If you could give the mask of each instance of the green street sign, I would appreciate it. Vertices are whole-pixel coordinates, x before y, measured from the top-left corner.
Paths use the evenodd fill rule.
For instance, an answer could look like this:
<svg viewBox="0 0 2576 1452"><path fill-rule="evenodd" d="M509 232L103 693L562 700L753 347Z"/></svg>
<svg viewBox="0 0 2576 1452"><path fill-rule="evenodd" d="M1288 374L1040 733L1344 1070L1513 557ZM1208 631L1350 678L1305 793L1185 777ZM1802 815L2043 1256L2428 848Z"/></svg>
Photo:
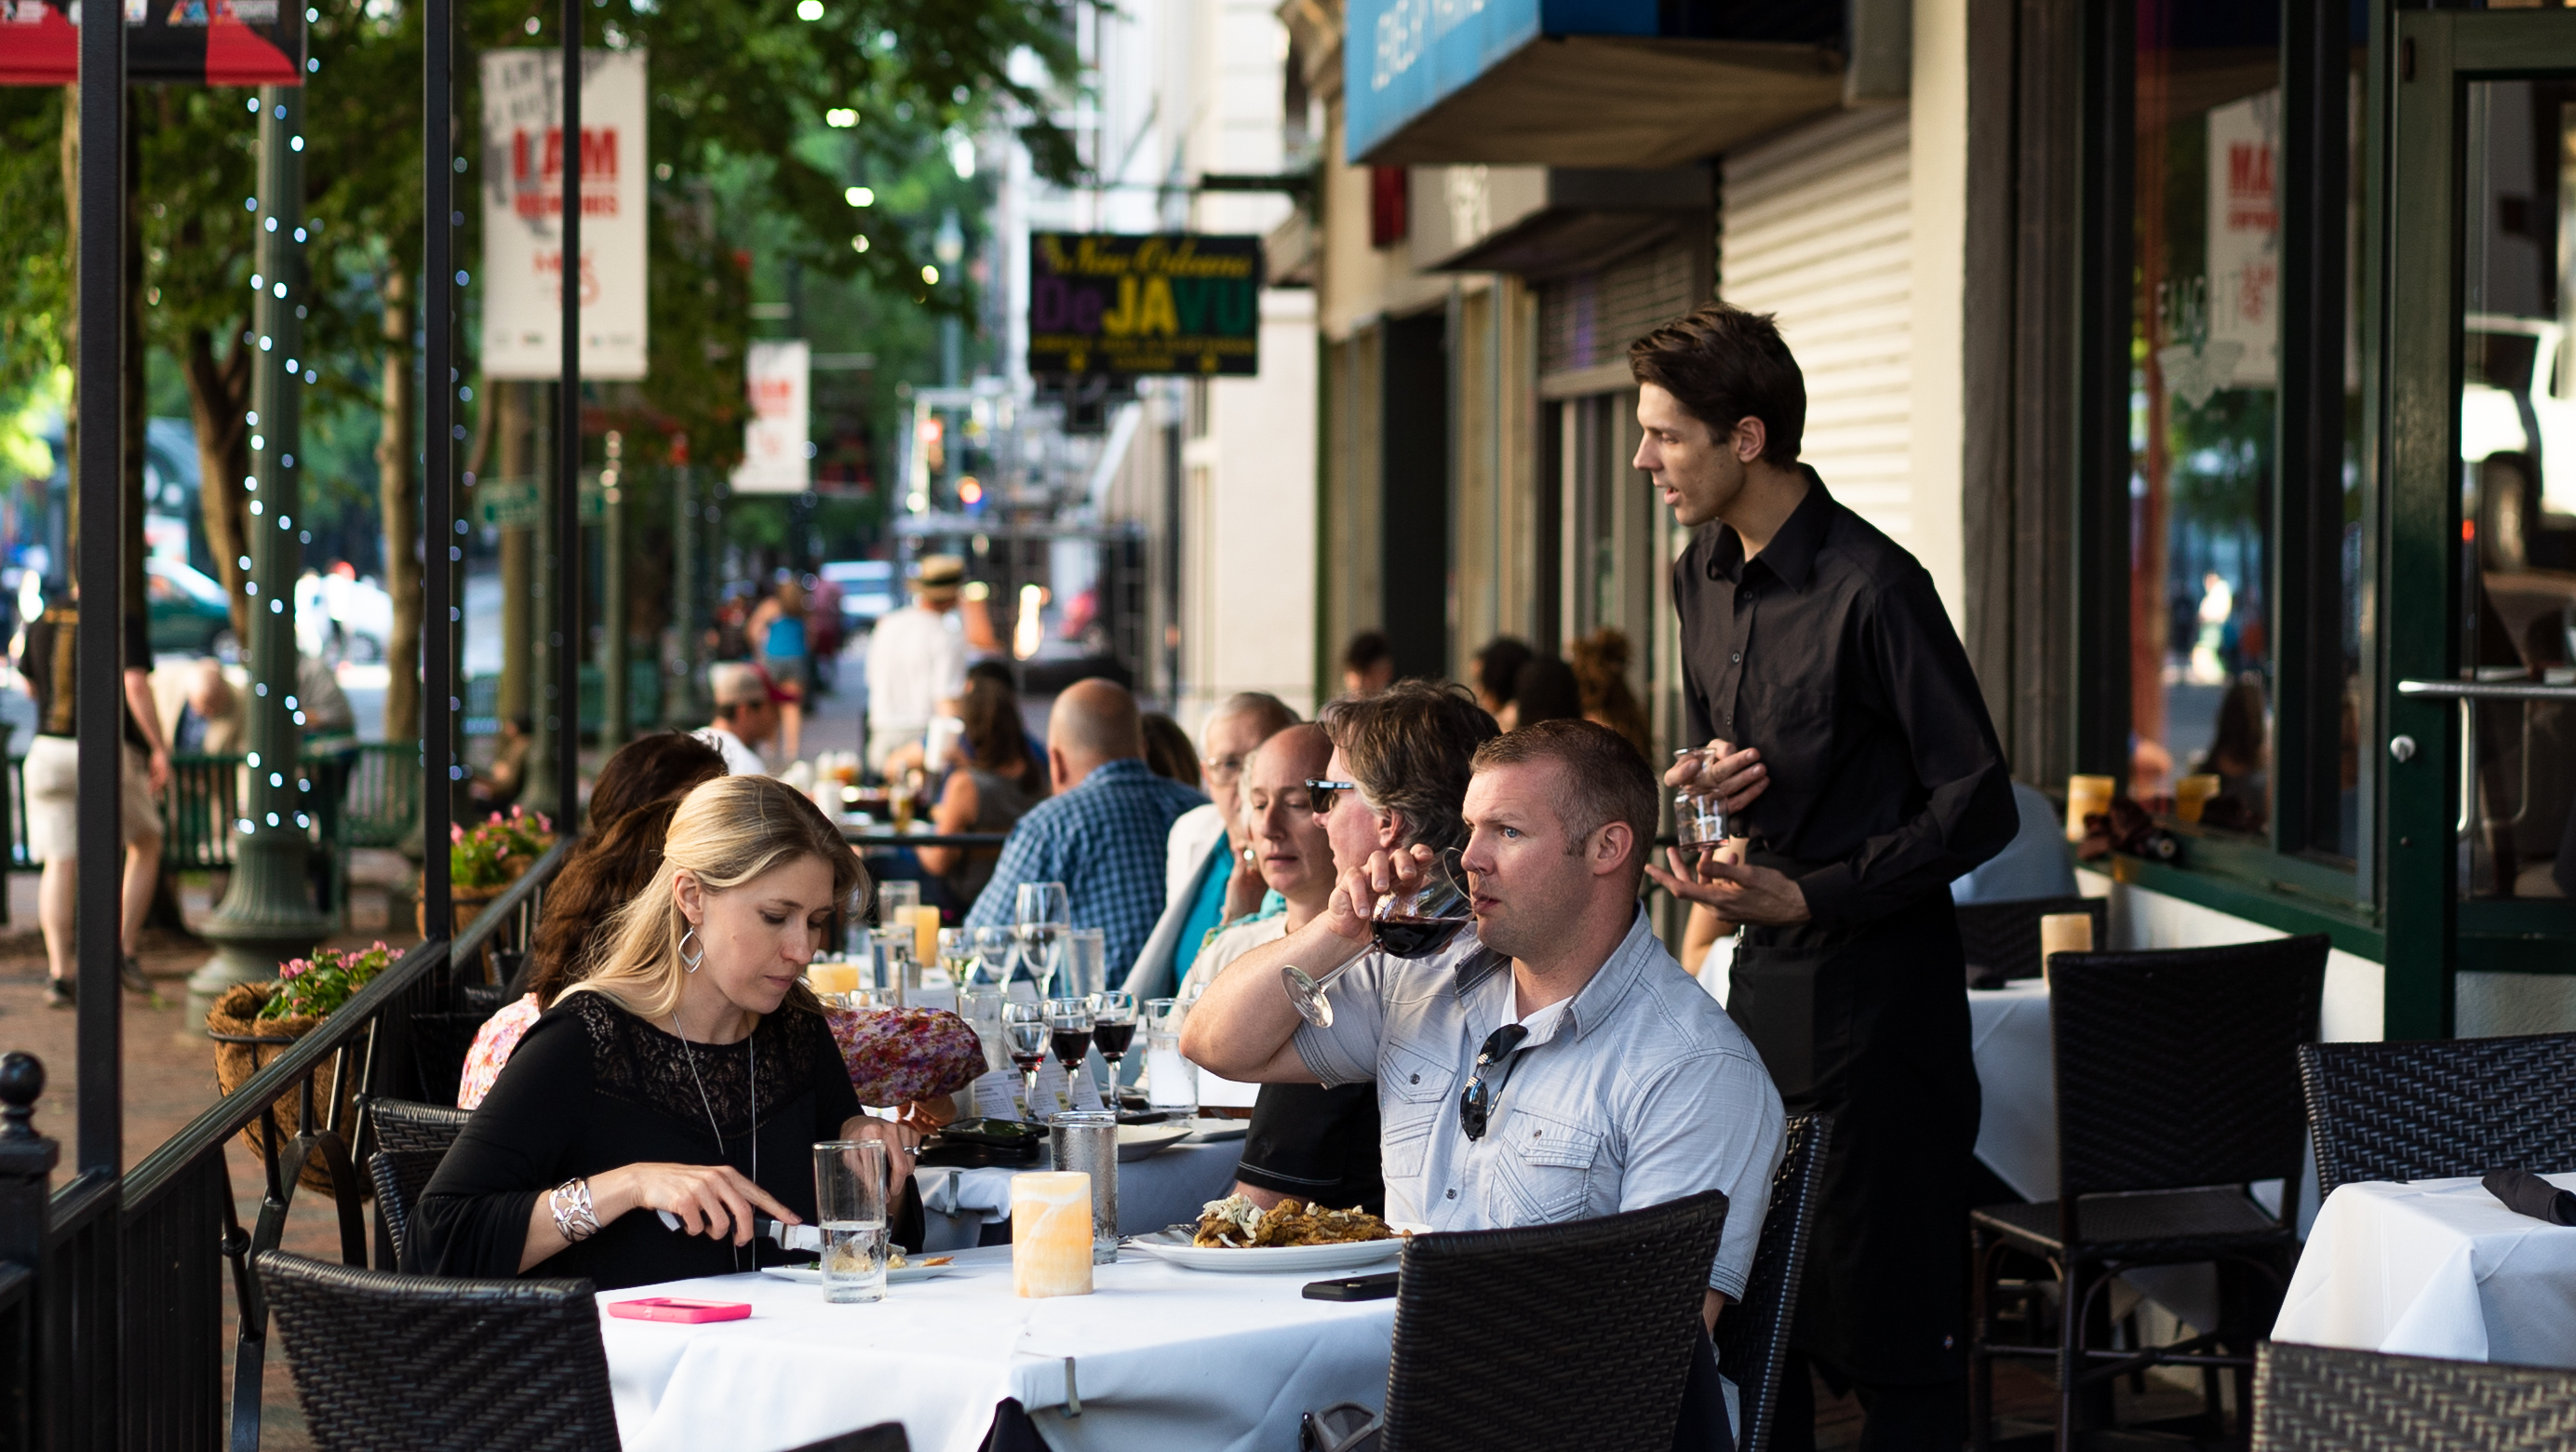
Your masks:
<svg viewBox="0 0 2576 1452"><path fill-rule="evenodd" d="M486 479L476 485L473 494L477 519L484 525L505 528L527 528L536 525L540 512L540 492L535 481L516 479Z"/></svg>

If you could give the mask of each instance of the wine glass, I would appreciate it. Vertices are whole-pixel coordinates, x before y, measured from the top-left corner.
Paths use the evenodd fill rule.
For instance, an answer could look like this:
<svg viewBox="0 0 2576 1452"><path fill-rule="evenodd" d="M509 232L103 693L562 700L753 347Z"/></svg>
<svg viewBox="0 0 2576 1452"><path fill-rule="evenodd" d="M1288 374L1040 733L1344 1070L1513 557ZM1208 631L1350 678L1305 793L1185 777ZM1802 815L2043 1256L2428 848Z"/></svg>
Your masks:
<svg viewBox="0 0 2576 1452"><path fill-rule="evenodd" d="M998 990L1006 987L1010 979L1016 931L1010 927L988 926L971 929L972 955L965 978L960 981L966 986L987 987Z"/></svg>
<svg viewBox="0 0 2576 1452"><path fill-rule="evenodd" d="M1120 1064L1132 1043L1138 1021L1138 1003L1134 993L1121 990L1106 990L1090 996L1093 1019L1093 1040L1108 1068L1108 1088L1105 1095L1106 1106L1114 1111L1119 1107Z"/></svg>
<svg viewBox="0 0 2576 1452"><path fill-rule="evenodd" d="M1472 898L1458 848L1450 848L1423 865L1423 879L1411 889L1401 889L1382 895L1370 913L1373 947L1396 958L1419 959L1441 951L1472 918ZM1333 975L1319 979L1292 963L1280 968L1284 989L1302 1017L1317 1027L1330 1027L1333 1013L1324 986Z"/></svg>
<svg viewBox="0 0 2576 1452"><path fill-rule="evenodd" d="M1021 883L1016 890L1014 906L1014 930L1017 935L1023 965L1032 976L1043 979L1051 968L1051 951L1055 938L1070 922L1069 897L1065 884L1052 882Z"/></svg>
<svg viewBox="0 0 2576 1452"><path fill-rule="evenodd" d="M1044 1005L1032 1002L1006 1000L1001 1004L1000 1019L1005 1048L1013 1064L1024 1075L1024 1101L1030 1121L1041 1119L1034 1096L1038 1072L1047 1057L1049 1042L1049 1026Z"/></svg>
<svg viewBox="0 0 2576 1452"><path fill-rule="evenodd" d="M1046 999L1043 1008L1053 1054L1064 1066L1069 1087L1075 1074L1081 1073L1093 1041L1093 1018L1090 1004L1085 998L1059 998Z"/></svg>

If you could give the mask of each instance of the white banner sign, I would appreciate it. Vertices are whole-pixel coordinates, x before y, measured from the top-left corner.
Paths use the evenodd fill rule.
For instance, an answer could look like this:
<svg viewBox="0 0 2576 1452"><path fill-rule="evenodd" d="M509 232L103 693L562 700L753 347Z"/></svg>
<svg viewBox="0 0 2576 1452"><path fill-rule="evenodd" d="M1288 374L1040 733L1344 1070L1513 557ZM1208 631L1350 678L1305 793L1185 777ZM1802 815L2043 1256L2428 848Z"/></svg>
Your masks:
<svg viewBox="0 0 2576 1452"><path fill-rule="evenodd" d="M809 429L809 350L805 340L753 342L746 353L746 380L750 416L745 428L744 458L730 479L736 493L795 493L811 488Z"/></svg>
<svg viewBox="0 0 2576 1452"><path fill-rule="evenodd" d="M484 102L484 214L483 367L491 377L551 379L561 374L562 182L561 53L554 49L488 50L480 62ZM585 51L579 178L581 249L577 270L581 311L580 365L583 376L605 380L646 377L647 298L646 57L641 51Z"/></svg>
<svg viewBox="0 0 2576 1452"><path fill-rule="evenodd" d="M2209 354L2215 362L2224 344L2237 345L2233 367L2217 378L2220 387L2275 388L2281 291L2277 167L2281 92L2276 89L2212 109L2207 116L2207 253Z"/></svg>

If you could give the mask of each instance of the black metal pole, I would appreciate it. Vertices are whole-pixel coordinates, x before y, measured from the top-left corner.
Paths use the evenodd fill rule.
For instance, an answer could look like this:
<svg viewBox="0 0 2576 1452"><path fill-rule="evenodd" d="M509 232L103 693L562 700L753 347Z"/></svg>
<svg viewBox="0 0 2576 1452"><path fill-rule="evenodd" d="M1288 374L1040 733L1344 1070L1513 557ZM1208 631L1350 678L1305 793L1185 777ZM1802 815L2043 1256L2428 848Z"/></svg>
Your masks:
<svg viewBox="0 0 2576 1452"><path fill-rule="evenodd" d="M581 137L583 72L581 0L561 0L562 52L561 121L561 383L558 396L555 558L551 563L556 610L554 663L560 724L557 749L558 831L569 834L578 823L579 684L582 538L579 511L579 474L581 454Z"/></svg>
<svg viewBox="0 0 2576 1452"><path fill-rule="evenodd" d="M424 15L424 327L427 406L425 449L422 671L421 811L424 837L423 908L429 935L446 936L453 930L448 844L453 792L460 772L454 754L456 718L462 707L462 688L455 671L453 565L462 555L464 523L456 518L452 493L457 389L461 382L454 365L452 300L460 283L453 254L454 231L462 216L454 207L452 143L453 0L427 0Z"/></svg>
<svg viewBox="0 0 2576 1452"><path fill-rule="evenodd" d="M96 6L79 34L78 276L78 493L80 530L75 578L89 583L79 602L76 693L79 809L77 819L77 1167L81 1172L119 1173L122 1161L120 932L122 913L121 761L123 746L123 417L126 59L121 11Z"/></svg>

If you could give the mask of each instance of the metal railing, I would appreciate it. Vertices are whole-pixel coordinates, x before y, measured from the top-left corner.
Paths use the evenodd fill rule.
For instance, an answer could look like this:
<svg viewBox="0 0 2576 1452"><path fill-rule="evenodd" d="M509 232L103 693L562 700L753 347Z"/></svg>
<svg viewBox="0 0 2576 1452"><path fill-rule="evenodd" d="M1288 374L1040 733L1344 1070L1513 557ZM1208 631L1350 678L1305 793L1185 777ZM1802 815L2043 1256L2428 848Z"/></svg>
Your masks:
<svg viewBox="0 0 2576 1452"><path fill-rule="evenodd" d="M238 1040L276 1047L274 1058L122 1177L90 1172L44 1195L57 1152L29 1123L43 1070L24 1054L0 1064L0 1278L0 1446L257 1451L269 1319L252 1260L280 1243L299 1183L317 1160L335 1202L343 1261L367 1265L366 1178L359 1168L372 1145L368 1107L376 1096L452 1102L466 1044L497 991L486 949L527 943L548 885L571 846L557 845L451 941L434 936L411 949L313 1030L296 1040ZM245 1229L237 1212L226 1150L251 1127L265 1182L257 1219ZM228 1379L222 1342L228 1281L236 1329ZM291 1103L295 1130L285 1133L279 1105Z"/></svg>

